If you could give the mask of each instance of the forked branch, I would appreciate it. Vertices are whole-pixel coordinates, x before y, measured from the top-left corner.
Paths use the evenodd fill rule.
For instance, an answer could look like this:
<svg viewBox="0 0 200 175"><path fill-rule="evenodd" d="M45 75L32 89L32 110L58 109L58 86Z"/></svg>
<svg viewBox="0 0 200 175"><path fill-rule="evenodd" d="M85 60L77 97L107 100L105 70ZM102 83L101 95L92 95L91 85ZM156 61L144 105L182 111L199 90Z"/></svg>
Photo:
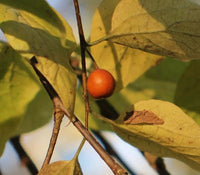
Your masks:
<svg viewBox="0 0 200 175"><path fill-rule="evenodd" d="M59 96L53 87L40 71L37 68L37 62L38 64L36 57L32 57L34 58L31 58L31 64L40 79L41 82L45 88L51 98L54 105L54 109L58 110L62 115L62 113L64 114L70 119L73 124L96 151L105 162L111 169L115 175L126 175L128 174L126 170L125 170L108 154L95 138L88 130L79 120L75 115L71 115L64 106ZM57 129L59 129L59 124L58 127ZM47 158L48 159L50 159L47 162L51 159ZM56 143L56 138L55 141Z"/></svg>

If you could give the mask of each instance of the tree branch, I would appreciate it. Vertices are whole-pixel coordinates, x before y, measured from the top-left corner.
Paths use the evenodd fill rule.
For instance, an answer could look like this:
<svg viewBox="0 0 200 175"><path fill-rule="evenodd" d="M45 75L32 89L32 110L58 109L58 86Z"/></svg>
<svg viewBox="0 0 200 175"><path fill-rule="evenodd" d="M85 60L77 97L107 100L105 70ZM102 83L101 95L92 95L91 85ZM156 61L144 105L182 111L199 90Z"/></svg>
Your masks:
<svg viewBox="0 0 200 175"><path fill-rule="evenodd" d="M115 175L127 175L128 173L109 155L97 141L95 138L88 130L79 120L74 114L72 115L70 114L64 106L60 98L52 86L48 81L36 67L37 61L35 57L31 58L31 64L39 77L41 82L47 91L52 100L54 105L54 109L56 109L64 114L70 119L73 124L79 131L90 144L111 169Z"/></svg>

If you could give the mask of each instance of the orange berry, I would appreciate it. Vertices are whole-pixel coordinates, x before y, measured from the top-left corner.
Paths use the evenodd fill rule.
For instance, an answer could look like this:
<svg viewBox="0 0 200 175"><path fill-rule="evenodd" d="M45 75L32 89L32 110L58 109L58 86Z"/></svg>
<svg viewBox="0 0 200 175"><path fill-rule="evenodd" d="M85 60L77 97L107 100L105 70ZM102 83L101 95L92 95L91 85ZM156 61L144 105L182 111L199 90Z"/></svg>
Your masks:
<svg viewBox="0 0 200 175"><path fill-rule="evenodd" d="M105 98L111 96L114 90L115 86L115 81L111 73L106 70L102 69L95 69L89 76L87 82L87 89L91 96L97 99L101 98Z"/></svg>

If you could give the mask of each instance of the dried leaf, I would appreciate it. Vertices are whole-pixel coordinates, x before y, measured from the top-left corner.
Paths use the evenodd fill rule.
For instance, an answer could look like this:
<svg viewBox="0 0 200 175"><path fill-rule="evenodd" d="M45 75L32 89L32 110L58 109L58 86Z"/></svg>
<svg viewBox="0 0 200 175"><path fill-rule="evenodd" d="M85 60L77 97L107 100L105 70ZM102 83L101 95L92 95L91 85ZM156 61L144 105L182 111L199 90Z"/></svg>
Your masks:
<svg viewBox="0 0 200 175"><path fill-rule="evenodd" d="M126 112L127 115L125 116L124 121L125 124L163 124L164 122L164 120L160 118L152 112L150 111L144 110L142 111L134 111Z"/></svg>

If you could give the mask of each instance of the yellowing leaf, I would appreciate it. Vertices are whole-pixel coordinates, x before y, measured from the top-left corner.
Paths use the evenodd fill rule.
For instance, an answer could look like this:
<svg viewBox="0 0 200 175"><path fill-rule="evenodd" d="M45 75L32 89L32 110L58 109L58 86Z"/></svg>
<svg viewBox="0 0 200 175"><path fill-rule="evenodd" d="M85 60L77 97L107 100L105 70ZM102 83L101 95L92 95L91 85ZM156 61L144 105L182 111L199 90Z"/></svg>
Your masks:
<svg viewBox="0 0 200 175"><path fill-rule="evenodd" d="M120 90L131 82L134 81L147 70L151 67L156 65L159 60L164 58L160 57L162 56L157 56L134 49L129 48L125 46L114 44L110 42L103 42L92 47L91 48L91 52L97 63L99 67L103 68L111 72L115 78L117 83L115 92ZM111 23L113 12L119 0L110 1L108 0L104 0L99 7L96 12L93 19L92 26L91 37L91 41L96 40L108 34L111 28Z"/></svg>
<svg viewBox="0 0 200 175"><path fill-rule="evenodd" d="M40 171L38 174L39 175L82 175L81 169L79 164L77 160L78 159L73 159L70 161L58 161L50 164L46 166L42 169Z"/></svg>
<svg viewBox="0 0 200 175"><path fill-rule="evenodd" d="M2 154L4 146L7 140L11 137L18 134L30 131L37 128L42 126L51 118L52 110L52 105L48 96L44 89L42 88L38 81L30 64L7 44L0 42L0 97L0 139L1 137L0 146L0 154Z"/></svg>
<svg viewBox="0 0 200 175"><path fill-rule="evenodd" d="M70 27L62 17L43 0L32 0L28 1L24 0L15 1L9 0L2 0L0 3L0 27L4 33L7 38L10 45L17 51L22 55L30 59L34 54L37 58L39 63L38 67L40 70L53 86L58 93L62 100L66 108L71 112L73 112L75 96L76 84L76 76L73 72L69 63L69 59L72 52L76 45L72 31Z"/></svg>
<svg viewBox="0 0 200 175"><path fill-rule="evenodd" d="M173 104L168 102L157 100L149 100L145 101L141 101L133 105L122 114L116 121L112 121L107 119L100 118L112 124L113 126L113 130L122 138L126 141L144 151L146 151L158 156L165 157L172 157L180 160L186 163L195 169L200 170L200 128L198 124L194 121L179 108ZM160 118L164 120L164 124L160 125L130 125L124 124L124 120L127 111L128 112L135 110L138 111L146 110L152 112Z"/></svg>
<svg viewBox="0 0 200 175"><path fill-rule="evenodd" d="M123 0L118 3L113 14L112 19L112 26L108 35L108 40L120 44L152 53L177 58L182 60L185 59L200 59L200 39L199 35L200 19L200 5L192 2L188 0L162 0L158 1L152 0Z"/></svg>
<svg viewBox="0 0 200 175"><path fill-rule="evenodd" d="M196 60L191 62L186 70L183 74L179 82L178 83L175 96L175 103L183 109L187 114L191 116L200 124L200 61L198 60Z"/></svg>

